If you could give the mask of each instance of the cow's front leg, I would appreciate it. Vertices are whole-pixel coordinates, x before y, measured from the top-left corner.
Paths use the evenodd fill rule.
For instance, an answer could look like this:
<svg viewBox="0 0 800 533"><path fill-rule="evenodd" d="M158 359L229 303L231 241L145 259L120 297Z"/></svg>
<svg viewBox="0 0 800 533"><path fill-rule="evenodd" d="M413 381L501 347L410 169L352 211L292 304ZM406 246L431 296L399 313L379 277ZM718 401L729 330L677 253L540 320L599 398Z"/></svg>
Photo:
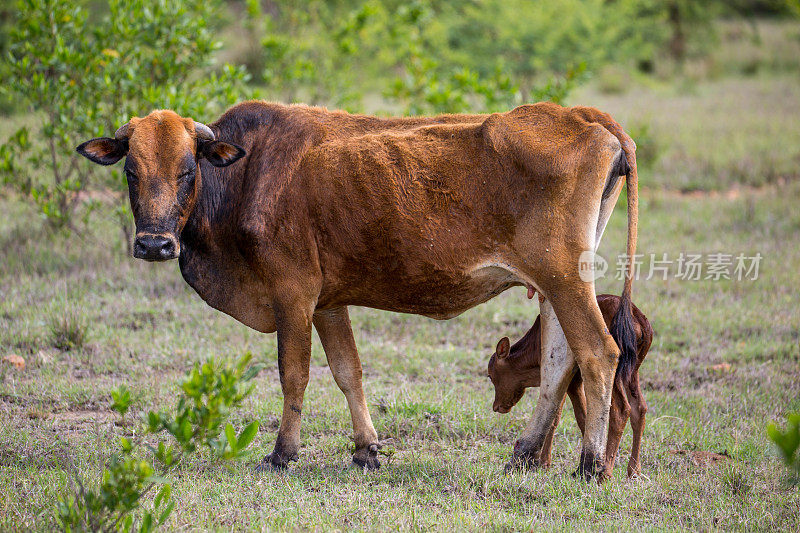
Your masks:
<svg viewBox="0 0 800 533"><path fill-rule="evenodd" d="M540 310L542 329L541 382L539 396L531 421L515 445L512 460L506 467L507 470L520 467L533 467L540 466L541 453L548 436L552 429L566 393L567 388L574 375L576 368L574 359L552 306L548 300L540 301Z"/></svg>
<svg viewBox="0 0 800 533"><path fill-rule="evenodd" d="M347 307L317 312L314 316L314 324L320 337L333 377L346 398L351 415L354 433L355 451L352 462L359 467L372 470L380 467L377 455L379 447L378 438L369 413L362 386L362 369L352 331Z"/></svg>
<svg viewBox="0 0 800 533"><path fill-rule="evenodd" d="M281 423L273 452L263 459L259 469L285 469L289 461L296 460L300 445L300 428L304 394L309 378L309 370L311 347L311 334L313 306L301 302L295 301L290 303L275 306L278 346L278 365L284 401Z"/></svg>

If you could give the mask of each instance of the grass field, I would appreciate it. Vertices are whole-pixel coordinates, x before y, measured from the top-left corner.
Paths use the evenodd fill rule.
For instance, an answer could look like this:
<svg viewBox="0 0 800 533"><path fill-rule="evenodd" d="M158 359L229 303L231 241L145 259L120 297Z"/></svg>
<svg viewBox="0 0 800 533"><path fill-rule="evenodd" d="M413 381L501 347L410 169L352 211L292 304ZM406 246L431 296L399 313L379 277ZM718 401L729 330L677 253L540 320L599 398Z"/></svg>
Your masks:
<svg viewBox="0 0 800 533"><path fill-rule="evenodd" d="M633 298L653 323L657 336L642 371L644 393L650 406L643 448L643 477L630 481L624 479L630 435L626 433L614 481L601 486L582 484L569 477L577 464L580 440L569 406L557 433L552 470L504 476L503 466L536 401L532 390L508 416L491 412L493 390L486 376L487 359L500 336L520 337L538 312L519 287L447 323L365 309L351 309L372 416L381 439L390 439L380 472L366 474L348 469L352 447L349 415L315 337L311 383L306 396L301 457L286 474L255 474L252 467L274 444L282 402L277 374L275 335L260 335L206 306L181 279L176 263L153 265L128 259L112 222L101 220L79 238L54 237L41 228L33 213L10 195L0 202L0 355L20 354L29 364L22 373L0 365L0 530L53 529L56 497L71 488L70 465L95 481L122 431L110 410L110 390L124 383L131 389L136 413L171 405L180 379L196 360L253 352L268 368L258 376L255 393L233 417L237 427L255 418L263 421L251 458L228 469L196 459L171 476L177 504L168 526L175 529L352 529L376 530L527 529L697 529L800 530L800 489L784 485L784 469L765 435L765 424L800 408L800 225L798 167L800 144L800 88L795 77L726 78L698 83L690 90L658 87L609 96L584 90L572 100L602 106L631 127L648 127L646 141L659 145L660 156L641 171L640 252L676 259L680 252L763 255L756 281L639 280ZM624 250L625 218L623 203L613 217L600 252L610 258ZM696 464L692 451L722 452L729 457L712 464ZM622 282L603 278L597 291L619 293Z"/></svg>

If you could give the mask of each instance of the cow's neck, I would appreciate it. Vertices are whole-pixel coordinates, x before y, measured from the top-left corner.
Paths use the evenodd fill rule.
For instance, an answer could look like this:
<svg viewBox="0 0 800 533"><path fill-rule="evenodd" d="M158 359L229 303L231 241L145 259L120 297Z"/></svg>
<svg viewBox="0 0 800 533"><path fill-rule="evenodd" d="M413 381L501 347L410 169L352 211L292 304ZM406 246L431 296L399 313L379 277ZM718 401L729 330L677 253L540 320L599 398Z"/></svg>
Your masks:
<svg viewBox="0 0 800 533"><path fill-rule="evenodd" d="M220 233L226 234L231 228L235 208L238 202L234 201L241 193L243 178L252 152L254 135L247 135L263 125L268 117L239 116L241 112L235 116L224 115L217 123L211 125L218 139L241 146L247 154L243 159L227 167L219 168L213 166L204 159L200 160L199 165L201 183L200 194L194 210L191 214L184 230L185 238L188 242L200 244L209 239L216 239Z"/></svg>
<svg viewBox="0 0 800 533"><path fill-rule="evenodd" d="M237 269L240 256L236 248L236 212L242 192L242 185L253 147L255 136L247 133L264 124L264 120L250 120L243 124L239 117L230 118L227 113L216 123L211 125L218 139L239 145L246 151L246 156L228 167L216 168L204 159L199 161L200 181L199 196L181 234L181 246L180 267L185 280L207 301L218 308L223 303L210 301L217 299L213 293L221 280L231 268Z"/></svg>

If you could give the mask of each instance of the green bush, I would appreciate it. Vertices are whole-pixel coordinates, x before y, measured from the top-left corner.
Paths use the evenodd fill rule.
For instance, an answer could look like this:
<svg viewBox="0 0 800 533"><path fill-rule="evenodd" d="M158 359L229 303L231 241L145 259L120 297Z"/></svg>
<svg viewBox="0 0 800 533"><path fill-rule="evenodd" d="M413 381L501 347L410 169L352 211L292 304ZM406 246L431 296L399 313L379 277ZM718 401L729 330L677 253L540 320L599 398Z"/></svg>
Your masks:
<svg viewBox="0 0 800 533"><path fill-rule="evenodd" d="M529 79L531 73L511 68L495 60L488 63L477 61L470 54L476 53L482 44L471 40L469 53L462 56L447 51L453 47L447 41L447 32L472 11L426 0L404 2L378 1L332 3L314 0L300 4L287 3L274 5L275 11L266 16L254 2L248 2L248 32L257 28L267 36L262 40L263 56L259 61L265 65L263 79L271 96L279 100L302 101L360 111L366 95L381 95L389 113L428 114L451 112L504 110L524 102L561 99L580 78L586 63L573 55L557 69L558 75L545 68L536 71L536 79Z"/></svg>
<svg viewBox="0 0 800 533"><path fill-rule="evenodd" d="M228 420L231 410L239 406L252 391L252 386L244 386L261 370L259 365L251 365L252 355L248 353L237 361L220 364L212 360L196 365L181 385L181 396L174 411L149 412L145 419L145 431L134 433L156 435L167 433L170 438L158 442L157 446L146 446L123 437L119 439L120 452L110 460L103 473L98 487L90 490L76 474L76 489L73 494L61 499L57 509L57 517L64 531L132 531L149 532L161 525L167 520L175 504L170 485L165 476L191 454L206 450L212 460L230 460L244 457L258 430L258 420L246 425L238 435ZM112 393L112 408L124 418L131 405L131 394L124 386ZM143 498L157 489L151 508L142 508Z"/></svg>

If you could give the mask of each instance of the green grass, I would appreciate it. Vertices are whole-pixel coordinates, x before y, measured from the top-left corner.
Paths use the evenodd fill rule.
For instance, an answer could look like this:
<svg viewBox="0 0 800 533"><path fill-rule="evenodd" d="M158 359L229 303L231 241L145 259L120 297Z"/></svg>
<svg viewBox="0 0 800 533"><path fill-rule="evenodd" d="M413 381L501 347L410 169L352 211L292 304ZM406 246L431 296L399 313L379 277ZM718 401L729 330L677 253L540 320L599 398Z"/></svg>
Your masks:
<svg viewBox="0 0 800 533"><path fill-rule="evenodd" d="M800 408L800 273L800 184L790 175L784 184L763 178L756 169L788 169L800 143L796 80L756 78L703 81L687 94L660 86L607 97L587 91L584 103L596 103L627 122L649 122L653 139L665 148L661 160L643 171L639 251L676 258L680 252L763 254L758 281L638 281L633 297L655 326L656 338L641 373L649 410L643 448L643 477L633 481L623 479L631 437L626 433L614 481L599 487L572 480L581 442L569 406L557 432L552 470L504 476L502 469L536 402L532 390L508 416L491 412L492 388L486 377L486 360L500 336L521 337L539 311L519 287L447 323L365 309L351 310L371 411L380 439L390 439L380 472L365 474L347 469L352 450L350 418L315 337L311 383L306 396L300 460L285 474L254 474L252 467L274 444L282 402L277 374L275 335L260 335L206 306L180 278L176 263L150 265L127 258L112 220L99 217L81 237L53 236L41 228L37 216L12 195L0 201L0 356L16 352L28 361L24 373L0 365L0 530L52 530L54 502L70 485L70 467L96 481L122 430L110 412L110 391L124 382L135 400L130 416L172 404L177 384L195 361L251 351L268 366L256 380L256 392L234 416L236 428L257 417L263 423L251 459L226 470L196 459L172 475L177 504L168 526L175 529L362 529L366 530L539 529L716 529L797 530L800 526L800 490L784 485L785 469L765 434L766 424ZM625 249L625 204L619 204L599 252L609 258ZM727 452L731 459L704 467L675 450ZM708 194L677 195L673 188L728 190L731 186L770 182L772 187ZM753 162L738 180L723 169L738 167L749 150ZM597 292L620 293L620 281L603 279ZM674 169L691 167L698 156L707 163L684 175ZM57 342L64 331L81 342Z"/></svg>
<svg viewBox="0 0 800 533"><path fill-rule="evenodd" d="M656 339L641 376L651 410L644 440L642 480L624 481L624 467L617 467L615 481L601 487L576 482L568 475L576 466L580 440L569 407L558 432L553 470L506 477L501 469L533 408L536 393L529 394L509 416L491 412L492 387L485 376L486 358L500 335L521 336L537 311L518 288L449 322L354 308L354 327L365 368L367 393L380 438L392 438L382 471L366 475L346 469L351 451L349 414L315 340L312 377L305 403L302 456L287 475L254 475L252 466L274 443L281 403L273 336L263 336L206 307L181 281L174 265L150 265L119 258L120 251L102 246L102 231L96 245L71 248L64 242L51 243L50 251L64 255L69 266L39 274L8 261L2 280L0 343L3 353L23 354L30 366L23 374L6 370L0 391L0 488L7 496L0 504L0 529L51 528L51 507L68 482L67 466L71 461L84 476L95 479L122 429L110 423L110 390L124 382L131 388L137 411L169 405L177 382L194 361L213 355L236 355L251 349L267 366L245 408L234 415L238 425L257 417L264 423L252 459L229 470L193 462L173 476L178 502L171 527L251 528L474 529L571 528L575 527L798 528L799 491L782 485L784 469L766 438L765 423L800 407L797 273L800 187L786 187L778 193L759 193L752 199L690 198L646 194L642 202L641 251L760 251L765 257L758 282L638 282L635 299L654 324ZM64 309L82 309L88 323L85 346L62 352L52 346L48 316ZM712 467L694 466L687 456L673 454L676 449L727 452L731 460ZM623 248L625 219L619 210L601 251L609 255ZM16 239L18 257L37 254L38 243ZM604 279L599 290L619 292L619 282ZM722 361L732 365L728 371L711 368ZM628 435L622 445L622 464L630 444ZM7 223L2 232L4 247L11 231Z"/></svg>
<svg viewBox="0 0 800 533"><path fill-rule="evenodd" d="M731 188L756 187L800 180L800 85L797 81L797 73L739 79L728 78L649 86L634 85L622 94L601 94L589 86L572 94L568 102L594 106L608 112L624 126L636 140L639 158L643 162L642 183L645 187L682 191L723 191Z"/></svg>

